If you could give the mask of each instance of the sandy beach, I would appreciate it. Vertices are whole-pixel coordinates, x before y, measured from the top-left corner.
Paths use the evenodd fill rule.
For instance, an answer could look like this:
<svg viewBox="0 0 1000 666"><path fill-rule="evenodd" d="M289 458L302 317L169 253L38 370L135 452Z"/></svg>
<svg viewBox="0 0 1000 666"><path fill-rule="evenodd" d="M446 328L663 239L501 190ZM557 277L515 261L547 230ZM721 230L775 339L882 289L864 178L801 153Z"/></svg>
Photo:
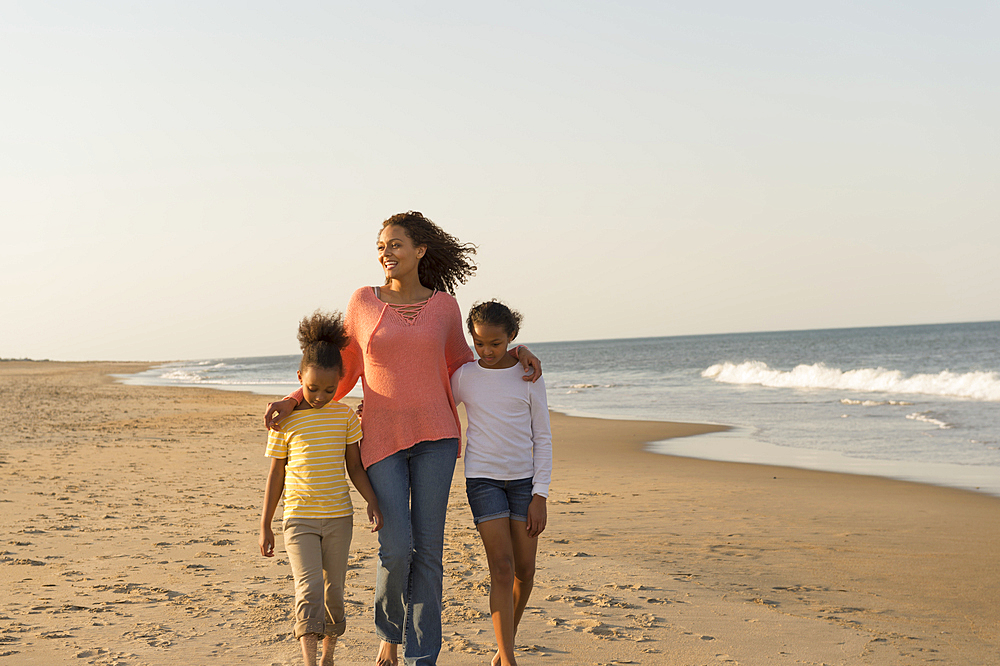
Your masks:
<svg viewBox="0 0 1000 666"><path fill-rule="evenodd" d="M990 664L1000 655L1000 497L876 478L670 457L644 452L646 442L710 432L714 426L573 418L553 413L555 457L548 530L541 536L536 585L517 640L521 664ZM0 437L0 587L0 655L3 664L300 664L299 648L291 635L291 575L279 535L277 558L264 559L257 550L257 528L266 467L261 395L201 389L133 387L116 384L111 375L139 372L144 364L24 362L0 362L0 395L9 419ZM455 472L446 534L443 665L487 664L493 651L486 561L465 502L462 462ZM338 647L338 664L371 664L377 644L370 618L376 541L357 507L348 583L349 625Z"/></svg>

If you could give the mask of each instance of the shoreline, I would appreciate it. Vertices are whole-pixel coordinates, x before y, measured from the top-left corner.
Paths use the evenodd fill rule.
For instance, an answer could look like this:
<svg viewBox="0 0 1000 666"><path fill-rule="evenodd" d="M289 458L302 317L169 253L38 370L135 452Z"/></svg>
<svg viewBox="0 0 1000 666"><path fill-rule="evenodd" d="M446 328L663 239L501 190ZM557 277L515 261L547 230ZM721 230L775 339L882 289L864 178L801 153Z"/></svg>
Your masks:
<svg viewBox="0 0 1000 666"><path fill-rule="evenodd" d="M962 489L1000 497L1000 468L988 466L938 462L917 462L879 458L852 457L837 451L772 444L753 437L750 428L720 423L699 422L690 424L704 429L690 433L704 435L693 441L672 435L667 440L650 442L648 449L656 454L700 459L710 461L754 464L904 480L941 487ZM262 397L294 390L298 384L266 385L163 381L140 375L119 375L118 380L127 385L184 388L198 388L222 391L248 392ZM631 422L642 422L648 419L602 413L590 414L579 410L550 408L550 413L557 413L572 417ZM360 386L345 399L360 399ZM162 363L150 363L147 369L161 367ZM671 420L651 420L657 423L679 423Z"/></svg>
<svg viewBox="0 0 1000 666"><path fill-rule="evenodd" d="M776 445L756 440L745 434L746 428L734 428L715 433L707 433L695 442L678 441L673 439L652 443L651 450L662 455L697 458L702 460L797 469L899 480L937 487L957 489L1000 498L1000 470L994 467L948 463L932 463L850 457L840 452L815 449L802 449Z"/></svg>
<svg viewBox="0 0 1000 666"><path fill-rule="evenodd" d="M535 588L518 637L518 661L555 664L832 663L844 664L989 663L1000 648L1000 615L993 592L1000 583L1000 499L983 494L881 478L669 456L646 451L646 442L704 432L705 425L581 418L552 413L555 467L548 528L540 540ZM0 389L10 407L13 426L0 434L0 467L8 481L0 492L4 516L0 580L10 599L0 619L0 653L12 664L72 663L137 665L175 662L300 664L297 644L290 638L291 580L284 552L269 561L257 553L257 526L266 468L261 396L243 392L121 385L108 375L149 364L0 363ZM472 666L492 654L493 638L487 601L488 569L466 505L461 460L453 481L446 532L443 663ZM370 619L376 540L366 529L355 493L356 516L348 582L348 629L336 652L340 665L370 663L377 645Z"/></svg>

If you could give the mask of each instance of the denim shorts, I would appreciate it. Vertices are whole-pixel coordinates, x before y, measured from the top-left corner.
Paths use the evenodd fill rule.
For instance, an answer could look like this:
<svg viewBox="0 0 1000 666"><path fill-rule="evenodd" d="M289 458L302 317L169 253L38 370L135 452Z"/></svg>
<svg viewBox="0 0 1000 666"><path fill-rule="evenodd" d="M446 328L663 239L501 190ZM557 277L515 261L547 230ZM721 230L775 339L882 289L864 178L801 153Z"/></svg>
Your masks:
<svg viewBox="0 0 1000 666"><path fill-rule="evenodd" d="M476 526L481 522L505 517L513 520L526 521L528 508L532 499L533 478L514 480L498 480L486 478L467 478L466 483L467 495Z"/></svg>

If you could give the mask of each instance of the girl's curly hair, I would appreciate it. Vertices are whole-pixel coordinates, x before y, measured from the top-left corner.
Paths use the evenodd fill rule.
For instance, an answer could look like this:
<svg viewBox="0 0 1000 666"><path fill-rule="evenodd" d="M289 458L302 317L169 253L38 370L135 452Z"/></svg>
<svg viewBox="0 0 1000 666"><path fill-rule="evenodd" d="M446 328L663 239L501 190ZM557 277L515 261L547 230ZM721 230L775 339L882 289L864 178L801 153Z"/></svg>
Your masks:
<svg viewBox="0 0 1000 666"><path fill-rule="evenodd" d="M297 337L303 354L300 366L301 371L310 366L343 371L341 351L348 344L349 339L344 327L342 314L336 311L327 313L317 309L311 316L303 318L299 324Z"/></svg>
<svg viewBox="0 0 1000 666"><path fill-rule="evenodd" d="M523 318L521 314L496 300L476 303L471 309L466 322L470 335L475 335L474 324L481 324L497 326L501 327L512 340L517 336Z"/></svg>
<svg viewBox="0 0 1000 666"><path fill-rule="evenodd" d="M394 215L383 222L382 229L391 226L401 226L416 246L426 246L426 251L418 265L418 276L421 284L429 288L445 291L454 296L458 284L464 284L475 274L477 267L471 258L477 251L476 246L470 243L462 243L455 237L447 233L419 212L410 211Z"/></svg>

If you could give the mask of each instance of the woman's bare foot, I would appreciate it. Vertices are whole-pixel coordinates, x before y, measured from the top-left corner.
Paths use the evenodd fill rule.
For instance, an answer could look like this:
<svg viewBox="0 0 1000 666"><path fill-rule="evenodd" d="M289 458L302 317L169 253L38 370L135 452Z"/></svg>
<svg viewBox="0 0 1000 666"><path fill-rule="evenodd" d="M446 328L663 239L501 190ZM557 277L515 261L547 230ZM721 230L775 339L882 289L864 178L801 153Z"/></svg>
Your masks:
<svg viewBox="0 0 1000 666"><path fill-rule="evenodd" d="M398 666L398 658L397 654L398 648L398 644L389 643L385 641L381 641L376 663L377 666Z"/></svg>
<svg viewBox="0 0 1000 666"><path fill-rule="evenodd" d="M501 666L501 656L499 648L491 660L491 666Z"/></svg>

